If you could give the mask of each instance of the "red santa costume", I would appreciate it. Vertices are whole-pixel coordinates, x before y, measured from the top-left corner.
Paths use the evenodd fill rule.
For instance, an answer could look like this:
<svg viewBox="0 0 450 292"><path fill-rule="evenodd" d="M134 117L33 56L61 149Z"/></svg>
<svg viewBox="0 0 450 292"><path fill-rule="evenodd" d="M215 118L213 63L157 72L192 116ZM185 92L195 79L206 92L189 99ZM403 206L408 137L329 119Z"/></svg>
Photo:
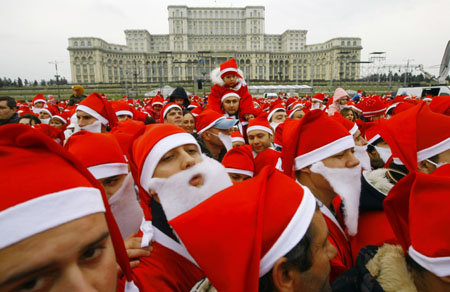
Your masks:
<svg viewBox="0 0 450 292"><path fill-rule="evenodd" d="M246 114L253 114L255 111L253 105L252 97L249 92L247 85L243 77L243 73L237 66L236 62L233 58L221 64L219 68L212 70L211 75L211 81L214 85L211 87L211 91L209 95L207 108L208 108L220 113L225 114L221 106L222 101L222 97L230 90L236 92L240 97L240 101L239 116L242 116ZM231 88L226 87L223 78L231 74L238 76L237 83Z"/></svg>
<svg viewBox="0 0 450 292"><path fill-rule="evenodd" d="M289 176L294 176L294 172L303 168L314 164L347 149L354 147L354 141L352 136L347 129L338 122L328 116L324 111L314 110L305 115L301 120L286 120L283 132L282 166L285 173ZM338 254L331 262L331 266L330 281L353 266L352 254L349 242L349 238L344 226L339 223L345 221L348 228L350 227L348 222L352 222L352 231L355 232L355 223L357 229L357 218L350 218L348 221L339 217L341 205L334 207L338 211L333 213L331 206L326 206L319 201L320 208L325 219L330 233L329 237L329 241L337 248Z"/></svg>
<svg viewBox="0 0 450 292"><path fill-rule="evenodd" d="M133 271L133 275L140 279L145 288L141 291L189 291L204 276L197 264L186 249L180 242L167 223L166 216L160 205L151 197L149 182L158 163L164 154L176 147L187 144L193 144L199 147L193 136L187 133L180 127L169 124L157 124L147 128L143 135L136 140L132 147L132 169L134 178L140 189L139 195L144 213L144 218L141 225L142 246L148 246L150 241L154 241L152 245L153 249L151 256L140 258L140 264Z"/></svg>

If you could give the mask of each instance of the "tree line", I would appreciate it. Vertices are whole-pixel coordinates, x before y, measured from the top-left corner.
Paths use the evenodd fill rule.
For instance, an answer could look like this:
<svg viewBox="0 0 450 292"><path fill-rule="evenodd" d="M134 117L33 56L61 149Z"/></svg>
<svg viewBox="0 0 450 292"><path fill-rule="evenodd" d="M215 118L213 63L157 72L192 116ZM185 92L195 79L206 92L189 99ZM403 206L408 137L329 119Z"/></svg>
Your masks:
<svg viewBox="0 0 450 292"><path fill-rule="evenodd" d="M17 79L13 79L4 77L0 79L0 88L3 87L20 87L37 86L58 85L65 85L69 83L65 77L61 77L58 82L54 79L47 80L41 79L40 81L34 80L23 79L19 77Z"/></svg>

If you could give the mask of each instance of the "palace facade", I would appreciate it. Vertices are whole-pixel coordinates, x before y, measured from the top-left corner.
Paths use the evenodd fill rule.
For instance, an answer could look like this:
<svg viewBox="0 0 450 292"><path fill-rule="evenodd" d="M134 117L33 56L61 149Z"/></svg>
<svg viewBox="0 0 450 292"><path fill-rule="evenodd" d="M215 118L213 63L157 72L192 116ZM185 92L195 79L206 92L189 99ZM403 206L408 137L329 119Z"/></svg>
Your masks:
<svg viewBox="0 0 450 292"><path fill-rule="evenodd" d="M362 47L360 37L337 37L320 44L306 44L306 30L288 30L281 34L265 34L265 8L261 6L247 6L243 8L224 8L168 6L169 20L169 34L159 35L150 34L147 30L125 30L126 45L113 44L94 37L75 37L69 38L70 63L73 83L117 83L134 80L138 82L166 82L184 80L208 79L210 71L229 58L234 57L244 73L246 80L277 81L330 80L353 80L359 77L359 64Z"/></svg>

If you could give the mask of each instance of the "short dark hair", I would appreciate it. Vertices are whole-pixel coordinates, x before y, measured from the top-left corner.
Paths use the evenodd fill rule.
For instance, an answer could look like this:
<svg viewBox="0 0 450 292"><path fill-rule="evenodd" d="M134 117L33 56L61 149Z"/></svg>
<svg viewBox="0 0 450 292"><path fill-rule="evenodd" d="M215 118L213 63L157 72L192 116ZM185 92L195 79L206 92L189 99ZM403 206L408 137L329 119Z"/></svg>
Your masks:
<svg viewBox="0 0 450 292"><path fill-rule="evenodd" d="M288 259L284 264L289 268L293 268L297 269L300 273L307 271L312 267L312 263L311 244L315 235L313 226L312 222L304 236L297 245L293 248L284 256ZM272 269L259 279L259 292L270 292L274 291L274 286L272 272L273 274L273 269Z"/></svg>
<svg viewBox="0 0 450 292"><path fill-rule="evenodd" d="M17 104L15 99L9 96L0 96L0 101L7 101L7 105L10 109L15 108L17 108Z"/></svg>
<svg viewBox="0 0 450 292"><path fill-rule="evenodd" d="M35 124L41 124L41 122L39 118L32 114L25 114L21 116L20 115L19 121L23 119L27 118L31 120L34 120L35 122Z"/></svg>

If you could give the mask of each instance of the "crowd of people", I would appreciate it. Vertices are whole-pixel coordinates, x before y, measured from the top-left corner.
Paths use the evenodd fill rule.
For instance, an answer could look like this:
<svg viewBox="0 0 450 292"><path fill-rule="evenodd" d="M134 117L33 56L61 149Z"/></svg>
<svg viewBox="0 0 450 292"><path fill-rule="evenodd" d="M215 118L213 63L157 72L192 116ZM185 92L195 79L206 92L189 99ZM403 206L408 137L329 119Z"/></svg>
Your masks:
<svg viewBox="0 0 450 292"><path fill-rule="evenodd" d="M74 86L74 94L68 101L56 101L37 94L30 103L17 101L10 97L0 97L0 155L2 195L0 201L0 291L220 291L450 291L450 232L446 231L450 220L450 96L371 95L360 91L352 97L343 88L337 88L332 96L320 93L309 96L288 96L282 93L276 98L255 98L250 94L242 72L231 58L211 72L212 89L205 97L189 95L179 86L170 95L114 100L95 92L86 96L81 85Z"/></svg>

